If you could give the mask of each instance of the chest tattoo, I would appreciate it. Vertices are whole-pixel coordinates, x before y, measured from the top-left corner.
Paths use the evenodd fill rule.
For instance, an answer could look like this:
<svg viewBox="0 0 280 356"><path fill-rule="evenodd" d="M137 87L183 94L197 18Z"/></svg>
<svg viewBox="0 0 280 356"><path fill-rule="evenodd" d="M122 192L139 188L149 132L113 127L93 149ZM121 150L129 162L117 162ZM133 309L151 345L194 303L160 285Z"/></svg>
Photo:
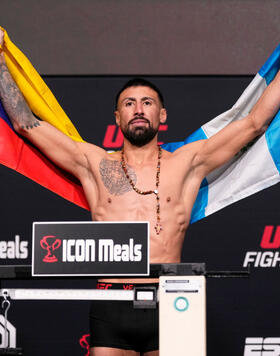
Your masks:
<svg viewBox="0 0 280 356"><path fill-rule="evenodd" d="M115 195L121 195L132 190L132 188L125 175L119 161L112 160L102 159L99 166L99 170L103 184L106 187L110 194ZM136 174L131 167L127 166L128 173L134 184L136 184L137 180Z"/></svg>

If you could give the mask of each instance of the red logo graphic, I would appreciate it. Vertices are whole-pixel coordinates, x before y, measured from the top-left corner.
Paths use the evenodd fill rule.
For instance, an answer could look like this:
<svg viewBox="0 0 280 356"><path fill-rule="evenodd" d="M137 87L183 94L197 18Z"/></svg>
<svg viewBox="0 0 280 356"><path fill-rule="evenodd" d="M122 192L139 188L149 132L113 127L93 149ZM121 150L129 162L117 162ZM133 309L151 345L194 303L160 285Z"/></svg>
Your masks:
<svg viewBox="0 0 280 356"><path fill-rule="evenodd" d="M55 237L57 236L47 235L49 236L45 236L41 239L40 244L43 249L47 250L47 254L46 255L43 259L44 262L50 263L57 262L58 260L56 256L54 254L54 250L58 249L61 245L61 240L57 238Z"/></svg>
<svg viewBox="0 0 280 356"><path fill-rule="evenodd" d="M106 131L105 136L103 142L103 147L106 148L118 148L122 147L123 143L123 135L120 129L117 125L108 125ZM167 131L168 127L168 125L160 125L159 127L159 131ZM165 142L158 142L159 145L161 145Z"/></svg>
<svg viewBox="0 0 280 356"><path fill-rule="evenodd" d="M104 283L98 282L96 285L96 289L110 289L112 286L112 284L108 283Z"/></svg>
<svg viewBox="0 0 280 356"><path fill-rule="evenodd" d="M269 225L267 226L265 226L260 246L265 249L278 249L280 246L280 226L277 226L275 232L274 231L274 227ZM273 236L273 231L274 233L274 235Z"/></svg>
<svg viewBox="0 0 280 356"><path fill-rule="evenodd" d="M87 350L87 352L85 356L90 356L90 349L89 340L88 340L90 336L90 334L86 334L82 336L79 341L81 347Z"/></svg>

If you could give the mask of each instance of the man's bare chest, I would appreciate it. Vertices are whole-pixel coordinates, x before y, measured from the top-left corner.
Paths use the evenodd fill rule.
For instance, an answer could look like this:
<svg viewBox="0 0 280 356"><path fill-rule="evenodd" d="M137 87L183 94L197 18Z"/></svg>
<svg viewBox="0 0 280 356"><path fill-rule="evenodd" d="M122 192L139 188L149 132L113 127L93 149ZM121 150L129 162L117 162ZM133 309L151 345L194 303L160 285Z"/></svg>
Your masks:
<svg viewBox="0 0 280 356"><path fill-rule="evenodd" d="M165 161L161 162L160 172L156 164L151 164L134 167L127 165L125 173L120 161L116 160L102 159L99 163L97 175L97 184L100 196L111 196L111 199L116 198L119 200L123 200L131 199L142 196L154 196L162 194L162 197L167 199L172 194L173 199L177 198L181 195L184 183L184 177L170 165L170 162Z"/></svg>

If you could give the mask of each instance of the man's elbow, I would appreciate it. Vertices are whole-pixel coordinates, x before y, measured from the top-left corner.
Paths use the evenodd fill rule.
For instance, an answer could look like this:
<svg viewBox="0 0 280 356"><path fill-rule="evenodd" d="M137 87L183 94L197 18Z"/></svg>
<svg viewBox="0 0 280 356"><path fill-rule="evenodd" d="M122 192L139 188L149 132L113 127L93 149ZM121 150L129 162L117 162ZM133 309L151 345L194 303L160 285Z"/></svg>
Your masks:
<svg viewBox="0 0 280 356"><path fill-rule="evenodd" d="M11 120L14 130L19 134L23 136L27 136L31 129L36 128L34 127L40 126L40 122L37 118L32 115L30 115L30 116L19 119L15 119L11 118Z"/></svg>
<svg viewBox="0 0 280 356"><path fill-rule="evenodd" d="M252 133L252 136L255 137L262 135L266 130L268 128L268 124L263 122L262 120L259 120L257 116L253 114L249 114L247 117L250 129Z"/></svg>
<svg viewBox="0 0 280 356"><path fill-rule="evenodd" d="M12 124L13 128L17 133L22 135L23 134L22 130L23 132L23 126L21 125L20 124L18 121L14 120L10 117L10 120Z"/></svg>
<svg viewBox="0 0 280 356"><path fill-rule="evenodd" d="M26 127L22 124L18 122L12 122L13 127L14 129L18 134L22 136L26 136L28 132L28 128Z"/></svg>

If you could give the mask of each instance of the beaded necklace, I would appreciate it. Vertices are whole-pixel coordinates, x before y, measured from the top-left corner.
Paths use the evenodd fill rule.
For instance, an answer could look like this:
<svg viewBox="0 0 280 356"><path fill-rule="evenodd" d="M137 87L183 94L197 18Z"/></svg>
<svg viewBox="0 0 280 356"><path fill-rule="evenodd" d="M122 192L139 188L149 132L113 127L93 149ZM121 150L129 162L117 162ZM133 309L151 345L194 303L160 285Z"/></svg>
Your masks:
<svg viewBox="0 0 280 356"><path fill-rule="evenodd" d="M121 155L121 165L124 172L131 186L135 192L141 195L144 195L155 194L156 198L156 218L157 222L154 228L155 228L156 234L159 235L159 234L162 229L162 227L160 221L160 201L158 189L159 188L160 176L160 162L162 154L162 151L161 146L158 146L158 161L157 165L156 182L156 188L155 190L143 191L139 190L135 185L132 180L129 176L126 165L124 157L124 148L122 148Z"/></svg>

